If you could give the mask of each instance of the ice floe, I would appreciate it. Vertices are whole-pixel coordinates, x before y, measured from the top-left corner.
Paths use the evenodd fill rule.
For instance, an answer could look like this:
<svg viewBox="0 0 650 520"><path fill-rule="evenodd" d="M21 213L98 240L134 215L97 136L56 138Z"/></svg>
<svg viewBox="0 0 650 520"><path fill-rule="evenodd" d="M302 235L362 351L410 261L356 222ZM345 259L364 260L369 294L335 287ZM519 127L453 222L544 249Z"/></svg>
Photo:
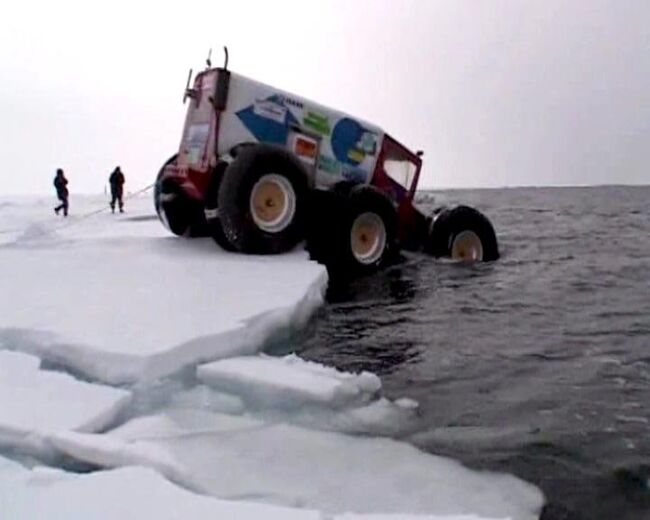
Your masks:
<svg viewBox="0 0 650 520"><path fill-rule="evenodd" d="M435 520L536 519L544 502L540 490L510 475L473 471L452 460L424 453L405 443L379 436L398 436L417 415L417 403L405 399L389 400L382 395L381 380L371 373L348 374L289 355L278 359L258 353L269 339L288 338L293 327L301 327L322 302L326 272L300 251L276 257L256 257L223 252L210 239L185 240L170 236L152 214L150 197L128 200L126 215L110 215L95 209L104 199L75 199L69 220L55 219L47 200L0 204L0 295L0 448L50 461L64 455L66 461L88 463L104 470L82 475L55 469L29 469L0 457L0 512L8 519L37 518L273 518L335 520ZM131 397L162 389L171 381L173 390L155 406L138 408ZM70 374L127 388L113 388L76 379ZM37 355L52 369L64 369L67 373L42 370Z"/></svg>
<svg viewBox="0 0 650 520"><path fill-rule="evenodd" d="M292 507L315 509L329 514L356 513L433 514L440 515L465 514L491 518L536 519L543 499L536 488L508 475L472 471L449 459L426 454L407 444L393 440L320 431L280 422L270 422L246 416L238 416L186 409L167 411L159 415L136 418L106 435L63 433L52 440L55 446L76 459L106 467L118 467L129 463L149 466L189 489L230 500L252 500Z"/></svg>
<svg viewBox="0 0 650 520"><path fill-rule="evenodd" d="M344 372L312 362L306 361L295 355L276 357L261 354L226 359L199 366L197 370L197 378L223 396L236 396L246 409L267 420L278 420L312 428L349 433L384 435L396 435L406 433L414 424L418 407L416 402L406 399L391 401L381 395L381 380L374 374L367 372L356 374Z"/></svg>
<svg viewBox="0 0 650 520"><path fill-rule="evenodd" d="M11 273L0 280L0 343L0 347L26 351L65 365L89 378L113 384L120 384L155 379L197 362L256 352L268 337L303 323L320 304L327 277L323 267L307 260L307 253L300 251L282 256L264 257L226 253L209 239L189 240L161 236L162 225L157 221L139 221L138 234L102 235L101 230L108 228L129 229L125 222L111 220L114 215L95 215L77 226L62 227L57 232L63 238L58 241L33 239L26 244L20 240L0 247L0 272ZM88 229L94 226L96 237L88 238ZM151 202L146 200L149 214Z"/></svg>
<svg viewBox="0 0 650 520"><path fill-rule="evenodd" d="M150 469L139 467L132 467L78 475L39 466L30 470L12 461L0 457L0 510L5 519L45 518L52 520L137 520L143 519L162 520L206 519L269 520L487 520L474 515L436 515L416 516L404 514L392 515L364 515L356 514L328 515L313 510L283 507L246 501L230 501L199 495L174 485Z"/></svg>
<svg viewBox="0 0 650 520"><path fill-rule="evenodd" d="M133 467L80 475L42 468L30 471L0 457L0 509L3 518L15 520L45 518L52 520L137 520L144 519L167 520L199 519L278 520L320 520L318 512L251 503L227 501L195 494L174 485L150 469L138 467Z"/></svg>
<svg viewBox="0 0 650 520"><path fill-rule="evenodd" d="M126 390L79 381L66 374L39 370L40 360L32 356L20 353L0 351L0 444L9 445L13 448L35 450L42 454L47 452L46 442L51 433L70 430L85 432L93 432L100 431L109 426L129 401L132 394Z"/></svg>
<svg viewBox="0 0 650 520"><path fill-rule="evenodd" d="M376 375L366 372L358 374L345 373L316 363L305 361L294 354L281 358L262 355L232 358L218 361L198 367L197 375L203 382L220 390L247 398L250 401L280 407L294 407L308 404L326 405L335 408L366 403L375 397L381 388L381 382Z"/></svg>

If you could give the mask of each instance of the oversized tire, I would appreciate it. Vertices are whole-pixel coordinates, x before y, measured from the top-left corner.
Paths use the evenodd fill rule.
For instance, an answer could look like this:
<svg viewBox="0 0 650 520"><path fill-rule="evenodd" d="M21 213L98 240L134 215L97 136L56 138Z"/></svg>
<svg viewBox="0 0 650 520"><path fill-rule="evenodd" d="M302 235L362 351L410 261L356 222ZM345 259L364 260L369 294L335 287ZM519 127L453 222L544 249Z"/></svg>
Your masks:
<svg viewBox="0 0 650 520"><path fill-rule="evenodd" d="M442 208L432 217L428 236L424 246L424 251L438 258L444 257L463 262L492 261L499 259L498 243L494 229L487 217L477 210L471 207L461 205L453 208Z"/></svg>
<svg viewBox="0 0 650 520"><path fill-rule="evenodd" d="M312 218L307 246L312 258L326 265L331 273L336 276L368 274L389 263L394 257L397 251L397 214L392 202L378 190L370 186L358 185L323 197L324 202L320 203L320 218Z"/></svg>
<svg viewBox="0 0 650 520"><path fill-rule="evenodd" d="M205 236L205 220L201 204L189 198L174 181L162 178L165 167L176 160L178 155L174 155L166 162L158 173L154 187L154 205L159 218L163 224L175 235L188 237Z"/></svg>
<svg viewBox="0 0 650 520"><path fill-rule="evenodd" d="M207 232L220 247L227 251L236 251L227 238L223 229L218 206L218 196L228 162L220 161L212 172L204 198L204 212Z"/></svg>
<svg viewBox="0 0 650 520"><path fill-rule="evenodd" d="M237 251L254 254L275 254L285 252L293 248L304 236L307 206L308 186L307 174L302 165L297 159L285 150L267 144L260 144L253 146L248 146L240 150L235 160L226 168L218 195L219 215L225 236L229 242Z"/></svg>

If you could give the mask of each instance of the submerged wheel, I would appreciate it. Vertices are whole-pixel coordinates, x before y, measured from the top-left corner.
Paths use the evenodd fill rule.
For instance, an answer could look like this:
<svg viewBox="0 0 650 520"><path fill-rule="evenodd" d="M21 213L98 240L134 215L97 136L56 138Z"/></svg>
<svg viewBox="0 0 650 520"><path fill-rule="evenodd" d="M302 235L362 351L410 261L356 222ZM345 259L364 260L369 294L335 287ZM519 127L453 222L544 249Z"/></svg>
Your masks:
<svg viewBox="0 0 650 520"><path fill-rule="evenodd" d="M307 209L306 198L308 194L307 174L300 162L285 150L268 145L256 145L244 148L238 153L237 157L225 170L218 196L219 215L225 236L236 250L247 253L262 254L272 254L288 251L304 238L305 216Z"/></svg>
<svg viewBox="0 0 650 520"><path fill-rule="evenodd" d="M456 261L471 263L483 261L492 261L499 258L498 243L492 224L484 215L475 209L467 206L458 206L453 208L440 210L432 219L429 233L424 250L436 257L446 257Z"/></svg>
<svg viewBox="0 0 650 520"><path fill-rule="evenodd" d="M350 249L355 261L362 265L372 265L377 263L382 257L386 248L387 238L387 233L386 226L381 216L376 213L368 211L358 215L353 220L350 232Z"/></svg>
<svg viewBox="0 0 650 520"><path fill-rule="evenodd" d="M180 236L193 237L205 235L205 221L201 205L187 196L178 184L169 179L163 179L164 168L176 160L178 155L174 155L165 163L159 172L154 187L154 205L159 218L164 225L174 234Z"/></svg>
<svg viewBox="0 0 650 520"><path fill-rule="evenodd" d="M453 237L451 248L450 257L454 260L468 262L483 261L484 257L482 242L478 235L473 231L465 230Z"/></svg>
<svg viewBox="0 0 650 520"><path fill-rule="evenodd" d="M312 258L326 265L334 276L371 273L390 262L396 251L397 215L391 201L375 188L364 185L359 185L340 192L323 194L319 209L320 216L311 221L307 247Z"/></svg>

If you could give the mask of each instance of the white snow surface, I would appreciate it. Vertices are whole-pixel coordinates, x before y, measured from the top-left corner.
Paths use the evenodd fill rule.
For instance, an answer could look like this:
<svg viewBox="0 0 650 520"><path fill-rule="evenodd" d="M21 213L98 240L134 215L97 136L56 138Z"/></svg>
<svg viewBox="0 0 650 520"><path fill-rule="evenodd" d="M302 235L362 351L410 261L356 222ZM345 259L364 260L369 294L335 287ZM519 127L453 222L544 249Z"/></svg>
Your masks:
<svg viewBox="0 0 650 520"><path fill-rule="evenodd" d="M286 508L252 503L227 501L195 494L174 485L150 469L133 467L81 475L72 474L45 468L37 468L30 471L0 457L0 509L3 519L96 520L139 520L144 519L167 520L235 519L248 520L268 519L275 520L319 520L320 515L314 511Z"/></svg>
<svg viewBox="0 0 650 520"><path fill-rule="evenodd" d="M81 475L40 467L29 470L12 461L0 457L0 509L3 519L92 520L140 520L144 519L167 520L212 520L216 519L231 520L460 520L482 520L475 516L455 515L451 516L371 515L346 514L334 517L311 510L282 507L243 501L230 501L199 495L174 485L150 469L139 467L132 467Z"/></svg>
<svg viewBox="0 0 650 520"><path fill-rule="evenodd" d="M127 215L114 215L104 212L88 216L76 216L76 211L89 213L106 203L100 199L82 199L86 207L77 209L73 198L69 219L55 218L49 206L34 205L32 221L24 217L23 234L1 233L13 238L0 247L0 337L0 347L27 351L68 366L90 378L114 384L156 379L191 364L256 351L268 336L302 324L320 304L327 279L324 267L308 260L304 250L279 256L252 256L224 252L210 239L186 240L171 236L152 213L152 200L149 195L127 201ZM0 216L17 206L0 206ZM7 219L16 227L18 219Z"/></svg>
<svg viewBox="0 0 650 520"><path fill-rule="evenodd" d="M376 397L381 387L381 382L376 375L366 372L358 374L345 373L316 363L305 361L293 354L282 358L261 355L232 358L218 361L198 367L197 376L205 383L222 391L248 397L249 401L266 403L280 407L294 407L306 404L314 404L340 407L366 403Z"/></svg>
<svg viewBox="0 0 650 520"><path fill-rule="evenodd" d="M537 519L543 498L536 488L508 475L472 471L449 459L426 454L405 443L385 438L376 438L313 430L281 422L266 421L249 416L237 416L199 410L179 409L132 420L107 435L63 433L52 440L53 444L63 452L80 460L106 467L118 467L131 464L148 466L192 490L230 500L251 500L293 507L315 509L331 515L350 512L367 514L472 515L488 518Z"/></svg>
<svg viewBox="0 0 650 520"><path fill-rule="evenodd" d="M0 456L0 509L3 518L100 518L272 518L335 520L436 520L537 519L544 499L539 490L513 476L473 471L449 459L426 454L408 444L375 435L398 435L417 414L417 403L407 399L387 400L381 393L381 380L371 373L348 374L291 356L275 358L258 353L264 342L302 325L322 301L327 273L300 251L276 257L254 257L223 252L210 239L186 240L170 236L152 213L150 194L128 200L126 216L96 211L105 198L73 198L69 220L52 215L53 201L42 199L11 201L0 199L0 402L0 448L50 462L62 455L106 469L83 475L39 467L30 470ZM130 391L77 380L72 375L40 369L38 355L53 369L61 367L95 382L133 387ZM188 389L183 369L196 367L196 379ZM132 418L108 432L105 427L128 417Z"/></svg>
<svg viewBox="0 0 650 520"><path fill-rule="evenodd" d="M89 432L99 431L111 424L117 415L130 401L131 393L126 390L79 381L66 374L39 370L40 360L32 356L20 353L0 351L0 443L11 444L14 448L33 449L42 452L46 449L43 444L51 433L70 430Z"/></svg>

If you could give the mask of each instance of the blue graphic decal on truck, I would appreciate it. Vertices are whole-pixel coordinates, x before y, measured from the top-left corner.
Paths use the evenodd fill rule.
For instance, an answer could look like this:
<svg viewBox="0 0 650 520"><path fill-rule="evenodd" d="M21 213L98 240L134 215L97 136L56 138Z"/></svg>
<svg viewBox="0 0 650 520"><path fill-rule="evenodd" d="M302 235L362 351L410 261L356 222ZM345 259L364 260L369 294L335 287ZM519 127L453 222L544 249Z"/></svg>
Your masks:
<svg viewBox="0 0 650 520"><path fill-rule="evenodd" d="M298 122L289 109L285 106L281 97L277 95L274 95L262 100L258 100L252 105L238 112L237 115L246 128L253 134L257 141L262 142L285 145L287 139L289 128L298 124Z"/></svg>
<svg viewBox="0 0 650 520"><path fill-rule="evenodd" d="M357 166L365 160L366 155L376 155L377 135L367 130L356 121L349 118L343 118L337 122L332 131L331 142L332 149L337 160L344 164Z"/></svg>

